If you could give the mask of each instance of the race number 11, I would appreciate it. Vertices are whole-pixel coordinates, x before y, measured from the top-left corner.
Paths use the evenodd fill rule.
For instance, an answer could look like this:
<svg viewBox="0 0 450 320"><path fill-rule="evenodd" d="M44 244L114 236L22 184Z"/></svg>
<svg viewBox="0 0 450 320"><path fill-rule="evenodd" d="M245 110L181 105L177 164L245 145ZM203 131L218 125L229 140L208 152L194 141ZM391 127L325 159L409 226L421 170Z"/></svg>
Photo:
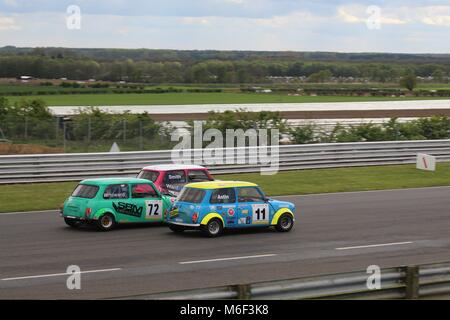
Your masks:
<svg viewBox="0 0 450 320"><path fill-rule="evenodd" d="M253 214L252 215L253 219L253 223L268 223L269 217L269 211L268 204L255 204L253 205L252 206L252 210Z"/></svg>

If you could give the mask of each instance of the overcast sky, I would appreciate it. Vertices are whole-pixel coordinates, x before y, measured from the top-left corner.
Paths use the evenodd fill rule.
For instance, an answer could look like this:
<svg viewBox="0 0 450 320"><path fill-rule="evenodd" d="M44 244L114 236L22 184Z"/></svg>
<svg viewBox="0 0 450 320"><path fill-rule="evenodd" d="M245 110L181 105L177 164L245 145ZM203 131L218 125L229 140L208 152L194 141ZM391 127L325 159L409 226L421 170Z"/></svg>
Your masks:
<svg viewBox="0 0 450 320"><path fill-rule="evenodd" d="M397 0L386 1L318 0L311 1L293 0L82 0L0 0L0 45L33 46L94 47L179 49L256 50L268 50L366 52L443 53L450 53L450 0L443 1ZM79 30L75 11L66 12L70 5L77 5L81 11L81 21Z"/></svg>

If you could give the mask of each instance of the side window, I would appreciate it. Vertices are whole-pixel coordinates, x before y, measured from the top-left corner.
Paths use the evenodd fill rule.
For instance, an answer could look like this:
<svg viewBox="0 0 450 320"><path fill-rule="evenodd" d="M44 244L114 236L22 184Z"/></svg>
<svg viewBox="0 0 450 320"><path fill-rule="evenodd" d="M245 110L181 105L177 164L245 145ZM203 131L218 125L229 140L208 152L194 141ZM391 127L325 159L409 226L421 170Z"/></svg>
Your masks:
<svg viewBox="0 0 450 320"><path fill-rule="evenodd" d="M176 193L181 191L183 187L187 182L187 178L184 170L179 170L175 171L170 171L166 172L163 181L163 190L166 189L169 193L172 192Z"/></svg>
<svg viewBox="0 0 450 320"><path fill-rule="evenodd" d="M222 188L224 189L220 189L214 190L211 196L210 203L213 204L222 204L235 203L236 199L235 191L234 188Z"/></svg>
<svg viewBox="0 0 450 320"><path fill-rule="evenodd" d="M188 173L189 182L196 182L209 181L210 179L204 170L190 170Z"/></svg>
<svg viewBox="0 0 450 320"><path fill-rule="evenodd" d="M137 184L132 186L132 198L153 198L158 196L157 192L154 189L152 185L148 184Z"/></svg>
<svg viewBox="0 0 450 320"><path fill-rule="evenodd" d="M244 187L238 189L238 202L260 202L264 201L264 196L259 192L258 188L252 187Z"/></svg>
<svg viewBox="0 0 450 320"><path fill-rule="evenodd" d="M103 196L104 199L125 199L129 198L129 194L128 185L126 184L118 184L116 185L110 185L106 188L104 193Z"/></svg>

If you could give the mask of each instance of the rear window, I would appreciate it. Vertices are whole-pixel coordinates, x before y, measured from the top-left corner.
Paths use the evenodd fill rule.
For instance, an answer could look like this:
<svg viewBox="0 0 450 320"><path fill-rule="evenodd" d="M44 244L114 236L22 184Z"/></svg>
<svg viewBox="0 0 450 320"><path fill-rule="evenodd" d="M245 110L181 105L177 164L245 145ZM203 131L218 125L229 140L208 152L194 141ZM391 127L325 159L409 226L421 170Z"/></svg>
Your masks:
<svg viewBox="0 0 450 320"><path fill-rule="evenodd" d="M86 185L81 184L76 187L72 194L72 197L84 198L91 199L95 197L99 189L99 187L98 186Z"/></svg>
<svg viewBox="0 0 450 320"><path fill-rule="evenodd" d="M193 203L201 203L205 195L205 191L201 189L189 188L184 188L178 197L178 201Z"/></svg>
<svg viewBox="0 0 450 320"><path fill-rule="evenodd" d="M156 171L152 171L142 170L139 174L137 178L149 180L153 182L155 182L157 179L160 173Z"/></svg>

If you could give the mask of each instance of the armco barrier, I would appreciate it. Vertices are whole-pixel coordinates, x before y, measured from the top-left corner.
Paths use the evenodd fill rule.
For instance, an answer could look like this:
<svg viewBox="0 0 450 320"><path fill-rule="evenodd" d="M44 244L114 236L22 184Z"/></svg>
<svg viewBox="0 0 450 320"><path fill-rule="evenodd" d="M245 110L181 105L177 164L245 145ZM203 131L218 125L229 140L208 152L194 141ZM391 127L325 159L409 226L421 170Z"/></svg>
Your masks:
<svg viewBox="0 0 450 320"><path fill-rule="evenodd" d="M367 284L370 274L364 271L318 276L276 281L218 287L212 288L143 295L121 298L128 299L149 299L158 300L162 299L175 300L228 299L263 299L268 300L281 299L285 300L310 299L414 299L440 297L450 295L450 263L440 263L415 266L409 266L381 269L380 288L369 288Z"/></svg>
<svg viewBox="0 0 450 320"><path fill-rule="evenodd" d="M137 174L142 167L150 165L172 163L171 156L171 150L157 151L109 153L64 154L42 155L16 155L0 156L0 184L40 182L77 181L87 178L114 176L132 176ZM438 161L450 161L450 140L431 140L427 141L379 142L293 145L279 147L279 171L321 168L332 168L415 163L417 153L425 153L436 156ZM234 156L235 164L213 165L205 165L215 174L242 173L258 172L268 165L254 164L248 164L249 155L253 155L262 148L254 148L228 149L220 149L224 152L231 151L237 154L238 150L243 152L242 156ZM237 160L242 160L240 165Z"/></svg>

